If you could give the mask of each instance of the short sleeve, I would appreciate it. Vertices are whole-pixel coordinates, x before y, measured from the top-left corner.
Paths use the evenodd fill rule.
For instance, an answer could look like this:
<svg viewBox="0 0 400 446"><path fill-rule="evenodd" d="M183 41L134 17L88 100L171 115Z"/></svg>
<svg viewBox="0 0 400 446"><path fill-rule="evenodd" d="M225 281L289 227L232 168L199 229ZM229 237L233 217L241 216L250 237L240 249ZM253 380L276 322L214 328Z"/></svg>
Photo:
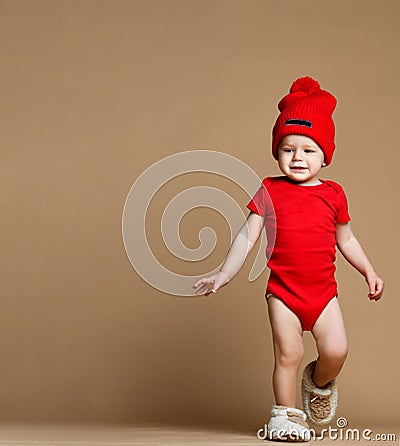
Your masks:
<svg viewBox="0 0 400 446"><path fill-rule="evenodd" d="M248 209L261 216L265 216L268 211L268 204L267 206L269 195L266 188L266 180L263 180L261 185L250 202L246 206Z"/></svg>
<svg viewBox="0 0 400 446"><path fill-rule="evenodd" d="M348 203L347 198L343 189L341 188L340 187L339 196L339 200L336 223L345 223L351 220L348 210Z"/></svg>

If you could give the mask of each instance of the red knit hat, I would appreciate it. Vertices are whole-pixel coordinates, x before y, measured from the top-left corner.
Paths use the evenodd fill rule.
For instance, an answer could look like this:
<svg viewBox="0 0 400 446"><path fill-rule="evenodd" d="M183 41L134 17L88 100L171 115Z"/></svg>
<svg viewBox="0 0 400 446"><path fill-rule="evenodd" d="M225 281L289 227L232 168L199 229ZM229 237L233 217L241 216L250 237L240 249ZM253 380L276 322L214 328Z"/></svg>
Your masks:
<svg viewBox="0 0 400 446"><path fill-rule="evenodd" d="M336 100L334 96L327 91L321 89L319 83L315 80L309 77L298 78L292 85L289 94L282 98L278 105L280 113L273 128L272 151L274 158L278 160L278 146L281 139L285 136L291 134L297 134L307 136L313 139L319 146L325 154L325 161L326 165L330 164L335 148L334 138L335 130L332 114L336 106Z"/></svg>

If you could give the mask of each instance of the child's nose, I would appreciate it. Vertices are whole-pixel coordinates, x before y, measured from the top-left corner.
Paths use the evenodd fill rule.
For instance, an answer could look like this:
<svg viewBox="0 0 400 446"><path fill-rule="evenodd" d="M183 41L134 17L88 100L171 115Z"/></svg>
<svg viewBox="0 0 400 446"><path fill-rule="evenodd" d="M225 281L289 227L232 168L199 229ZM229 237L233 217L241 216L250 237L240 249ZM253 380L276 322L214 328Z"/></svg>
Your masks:
<svg viewBox="0 0 400 446"><path fill-rule="evenodd" d="M295 150L293 153L293 161L303 160L302 159L302 154L300 150Z"/></svg>

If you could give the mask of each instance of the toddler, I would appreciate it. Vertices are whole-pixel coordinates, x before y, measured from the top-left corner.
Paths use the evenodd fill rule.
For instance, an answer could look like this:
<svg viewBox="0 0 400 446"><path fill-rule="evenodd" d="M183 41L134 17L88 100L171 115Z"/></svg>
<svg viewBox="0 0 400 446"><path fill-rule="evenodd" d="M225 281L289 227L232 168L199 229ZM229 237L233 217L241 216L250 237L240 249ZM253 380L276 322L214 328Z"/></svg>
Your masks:
<svg viewBox="0 0 400 446"><path fill-rule="evenodd" d="M237 273L265 227L268 242L266 252L270 274L265 294L272 333L275 362L273 374L273 387L276 403L272 408L270 418L266 426L268 439L276 440L295 439L305 441L310 433L307 421L320 425L329 423L335 415L338 395L336 379L347 357L347 337L339 303L335 274L336 246L349 263L365 277L369 290L368 299L378 301L382 296L384 283L375 271L351 229L346 196L341 186L336 182L319 178L320 170L331 163L335 147L334 138L335 130L332 116L337 101L331 93L321 89L319 83L308 76L294 81L289 93L279 103L279 114L272 132L272 154L284 176L266 177L251 201L247 204L250 214L233 241L224 263L217 274L198 280L193 286L198 294L210 295L228 283ZM299 368L303 358L303 331L311 331L316 343L318 358L305 367L302 378L302 395L304 411L296 408L296 385Z"/></svg>

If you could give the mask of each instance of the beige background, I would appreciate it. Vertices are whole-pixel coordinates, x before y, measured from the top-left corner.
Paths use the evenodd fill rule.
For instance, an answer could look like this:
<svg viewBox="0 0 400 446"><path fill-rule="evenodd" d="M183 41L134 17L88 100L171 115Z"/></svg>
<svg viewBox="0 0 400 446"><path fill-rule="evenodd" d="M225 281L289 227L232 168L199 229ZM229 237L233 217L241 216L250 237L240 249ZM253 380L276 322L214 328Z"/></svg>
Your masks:
<svg viewBox="0 0 400 446"><path fill-rule="evenodd" d="M399 1L388 1L209 1L0 0L1 93L1 204L0 422L12 421L227 424L255 427L263 422L273 401L271 386L272 350L264 294L267 271L253 284L246 280L256 252L251 254L237 277L211 300L175 297L156 290L141 279L129 263L122 240L121 225L123 206L132 184L145 169L166 156L187 150L204 149L223 151L245 162L262 178L279 173L270 152L270 131L277 114L276 104L297 76L312 75L337 96L337 149L333 163L322 175L342 183L348 195L353 228L387 285L383 301L370 304L364 279L339 256L337 277L350 340L350 355L341 376L339 416L346 417L351 425L394 425L399 422L398 275L398 163L399 91L398 32ZM204 261L191 263L174 258L164 247L158 223L166 203L178 193L196 185L210 185L227 191L246 212L247 195L235 184L214 174L196 173L181 176L163 187L150 205L151 224L149 241L160 263L177 273L202 276L222 262L230 243L228 225L218 213L204 208L191 211L180 223L181 238L189 247L197 247L200 228L210 225L218 235L217 249ZM305 362L316 354L308 334Z"/></svg>

